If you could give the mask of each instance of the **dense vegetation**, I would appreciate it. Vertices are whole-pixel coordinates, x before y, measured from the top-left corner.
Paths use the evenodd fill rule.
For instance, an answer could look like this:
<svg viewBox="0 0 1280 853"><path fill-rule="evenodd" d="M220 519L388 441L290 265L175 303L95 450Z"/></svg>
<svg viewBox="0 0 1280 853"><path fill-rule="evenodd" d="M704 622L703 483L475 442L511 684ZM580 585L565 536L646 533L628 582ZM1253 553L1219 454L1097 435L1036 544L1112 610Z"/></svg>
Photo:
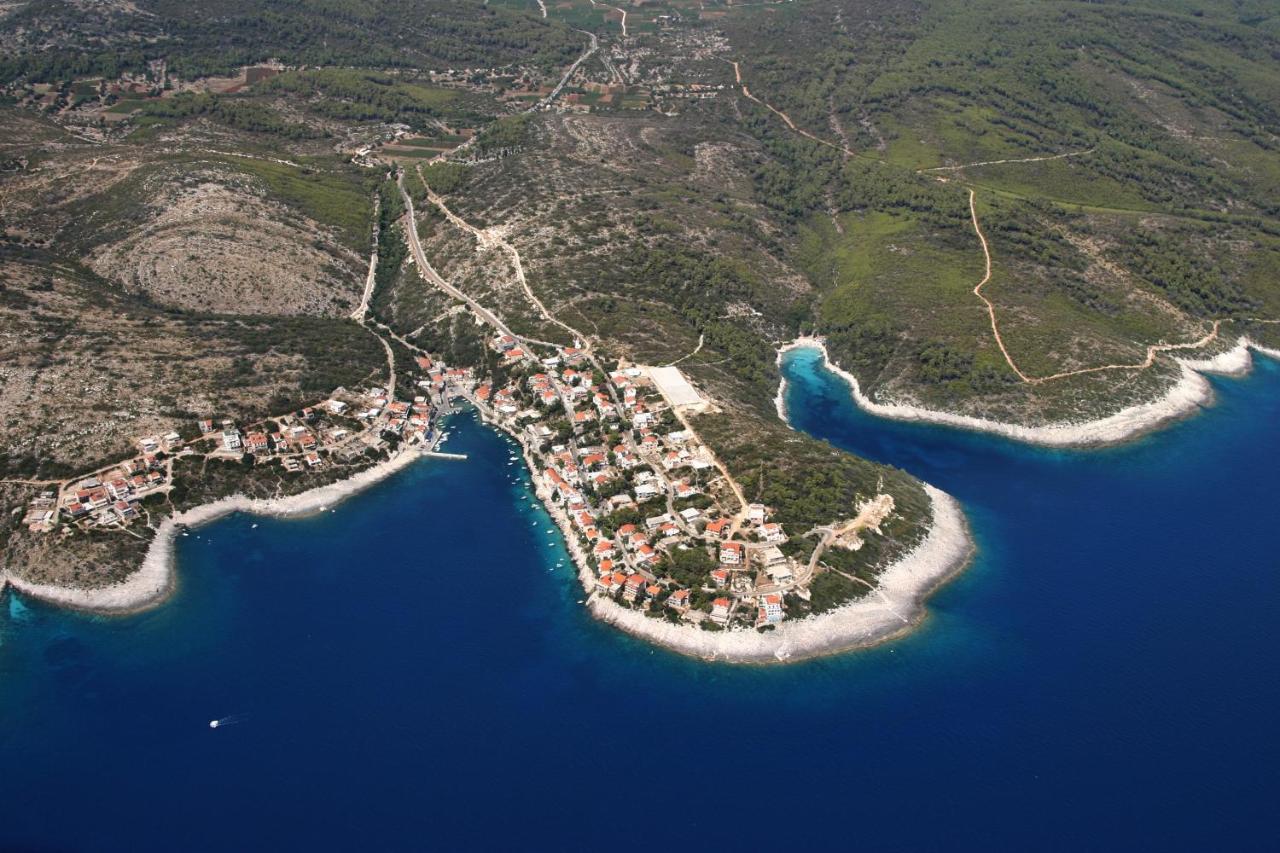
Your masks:
<svg viewBox="0 0 1280 853"><path fill-rule="evenodd" d="M386 180L379 187L377 250L374 293L372 301L375 307L381 308L389 297L393 281L399 272L409 252L407 243L398 230L397 224L405 209L399 190L394 181Z"/></svg>
<svg viewBox="0 0 1280 853"><path fill-rule="evenodd" d="M139 0L137 13L116 6L104 11L100 5L63 2L29 4L16 12L5 24L27 30L26 48L0 58L0 79L51 81L94 75L114 77L123 71L142 72L150 60L166 58L170 70L185 78L234 73L239 67L275 58L291 65L425 68L529 62L546 65L561 65L580 50L580 38L563 26L509 10L488 8L479 0L213 0L193 4L184 0Z"/></svg>
<svg viewBox="0 0 1280 853"><path fill-rule="evenodd" d="M498 227L522 250L532 289L565 321L593 336L601 357L680 365L717 406L696 423L752 499L773 506L792 536L853 512L880 489L893 494L899 513L859 552L833 550L806 606L819 611L864 592L873 571L916 541L929 509L914 480L784 429L774 417L777 343L816 331L869 392L1011 420L1074 418L1153 392L1166 369L1030 387L1006 364L974 286L987 272L974 221L979 218L994 260L984 294L997 306L1006 346L1029 375L1142 358L1150 342L1198 339L1215 319L1273 318L1280 307L1280 142L1280 29L1263 0L936 0L812 0L692 14L669 32L648 31L627 44L590 4L553 5L545 22L532 4L475 0L139 0L132 6L52 0L10 12L0 70L3 81L55 82L54 91L20 85L47 122L80 120L67 106L121 98L87 133L5 158L5 174L58 176L42 208L5 238L46 263L78 265L105 246L138 236L139 214L168 210L158 187L231 189L227 209L267 199L272 217L303 221L343 275L370 252L371 198L378 197L373 318L451 363L476 365L500 382L509 376L473 318L407 266L400 194L382 169L361 168L370 151L413 164L479 130L466 162L426 165L425 181L473 224ZM37 322L41 365L78 334L76 307L96 306L212 353L208 387L258 398L235 413L276 411L382 374L385 354L372 332L349 320L181 312L122 294L96 279L71 309L47 310L39 290L0 290L0 309ZM506 115L539 96L500 102L496 93L549 84L584 46L571 24L600 32L604 50L582 69L591 84L617 83L607 55L637 79L726 84L714 97L669 101L661 112L608 109L585 115ZM424 202L418 223L433 266L523 334L560 341L511 281L503 253L481 251ZM184 81L275 59L287 68L232 92L151 98L168 72ZM726 59L738 60L751 90L828 144L811 140L734 88ZM692 551L667 567L681 583L705 579L710 560ZM148 71L147 93L82 78ZM579 110L600 106L604 96L580 77L568 86ZM10 471L50 471L32 452L0 460ZM125 321L94 329L84 357L110 359L103 335ZM425 69L472 69L442 89ZM426 189L410 167L405 187L420 202ZM383 149L392 122L415 131ZM231 466L214 472L223 488L239 473ZM802 555L813 537L787 543ZM604 521L616 526L646 507Z"/></svg>
<svg viewBox="0 0 1280 853"><path fill-rule="evenodd" d="M205 116L233 128L292 140L322 137L323 133L302 123L285 120L269 107L260 103L229 97L183 94L172 98L146 101L141 108L143 116L178 119Z"/></svg>
<svg viewBox="0 0 1280 853"><path fill-rule="evenodd" d="M258 88L266 94L285 95L298 102L312 114L344 122L399 122L419 130L431 128L433 120L446 119L473 123L481 118L455 90L444 89L383 72L327 68L285 72L272 78Z"/></svg>
<svg viewBox="0 0 1280 853"><path fill-rule="evenodd" d="M995 261L989 290L1002 310L1006 341L1029 373L1044 375L1109 360L1139 361L1145 343L1194 336L1199 318L1244 318L1270 302L1273 284L1262 271L1276 267L1280 92L1280 42L1265 4L1224 2L940 2L923 5L888 0L787 4L767 14L736 16L726 24L752 90L831 146L795 134L773 113L741 100L746 126L768 151L753 173L758 194L799 236L796 259L823 290L815 320L840 361L856 370L870 388L897 381L936 405L953 406L979 397L1021 407L1034 404L1002 359L993 358L980 307L969 294L982 272L967 202L972 187ZM1065 155L1067 159L929 172L945 165ZM1163 315L1126 295L1138 286L1174 309ZM1080 387L1042 386L1038 396L1075 395ZM848 145L856 153L845 157L834 145Z"/></svg>

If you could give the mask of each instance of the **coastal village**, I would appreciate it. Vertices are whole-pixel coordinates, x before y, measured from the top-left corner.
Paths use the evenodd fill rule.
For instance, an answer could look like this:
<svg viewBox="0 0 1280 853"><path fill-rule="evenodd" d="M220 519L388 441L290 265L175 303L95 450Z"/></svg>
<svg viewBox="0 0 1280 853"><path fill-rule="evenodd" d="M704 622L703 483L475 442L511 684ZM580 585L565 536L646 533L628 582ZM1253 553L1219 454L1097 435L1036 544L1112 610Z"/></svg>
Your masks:
<svg viewBox="0 0 1280 853"><path fill-rule="evenodd" d="M404 447L432 451L439 438L437 423L448 387L459 387L470 378L469 370L427 370L412 401L392 399L384 387L372 387L355 393L339 388L328 400L288 413L245 424L209 418L192 423L186 433L172 432L138 439L136 456L60 483L37 496L27 507L23 522L34 533L52 533L60 527L128 532L131 527L151 525L151 509L173 508L169 499L185 468L216 461L243 465L249 473L268 469L282 475L328 472L339 474L357 470Z"/></svg>
<svg viewBox="0 0 1280 853"><path fill-rule="evenodd" d="M216 461L244 466L246 474L293 475L304 489L326 471L328 481L406 451L434 454L442 437L441 420L461 398L522 444L539 495L561 526L589 594L653 616L714 631L734 627L768 630L784 621L795 598L806 600L820 549L795 548L767 506L749 502L684 417L709 405L676 367L646 367L621 363L605 374L583 350L566 346L540 358L510 334L497 334L489 343L501 366L492 379L417 354L411 399L398 399L383 387L335 391L330 398L292 412L244 424L211 417L192 423L183 431L139 438L135 456L58 484L37 496L26 509L24 522L33 532L110 531L136 535L175 509L171 496L182 480ZM823 544L860 548L859 530L877 526L892 510L892 501L869 504L849 531L827 530Z"/></svg>
<svg viewBox="0 0 1280 853"><path fill-rule="evenodd" d="M588 362L582 351L568 347L539 360L510 335L498 334L490 342L507 367L507 384L479 383L469 396L484 415L522 442L539 492L564 532L590 593L653 616L714 631L734 627L768 630L786 620L790 596L808 600L808 586L820 549L805 564L798 561L781 524L771 520L771 508L743 500L739 489L683 416L710 406L675 366L653 368L622 363L607 374ZM882 499L834 544L860 548L857 530L877 525L893 508Z"/></svg>

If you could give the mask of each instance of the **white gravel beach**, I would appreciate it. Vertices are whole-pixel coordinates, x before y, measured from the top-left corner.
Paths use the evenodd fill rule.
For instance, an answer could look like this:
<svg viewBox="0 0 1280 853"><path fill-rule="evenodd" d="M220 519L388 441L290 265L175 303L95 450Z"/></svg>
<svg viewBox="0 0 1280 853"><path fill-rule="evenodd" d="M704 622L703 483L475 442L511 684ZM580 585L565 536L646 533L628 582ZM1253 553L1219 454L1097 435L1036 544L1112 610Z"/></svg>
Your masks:
<svg viewBox="0 0 1280 853"><path fill-rule="evenodd" d="M1277 353L1242 337L1235 346L1210 358L1198 360L1174 358L1181 368L1181 376L1164 394L1153 400L1125 408L1109 416L1092 420L1025 426L905 404L875 402L864 394L856 377L833 363L821 338L801 337L778 350L779 364L785 352L799 348L811 348L821 351L827 368L845 380L857 405L867 412L890 419L938 424L1000 435L1023 442L1049 447L1084 447L1118 443L1151 431L1170 421L1187 416L1212 403L1212 387L1202 374L1237 376L1246 374L1252 366L1251 349L1274 357ZM786 422L785 377L780 384L775 400L779 417Z"/></svg>
<svg viewBox="0 0 1280 853"><path fill-rule="evenodd" d="M101 613L119 614L135 612L160 604L170 596L176 587L174 541L181 527L196 527L235 512L277 517L297 517L313 514L336 504L348 497L381 481L423 457L417 449L408 449L385 461L345 479L291 496L272 499L252 499L237 495L199 506L165 519L159 526L139 570L120 583L100 588L83 589L39 584L8 576L1 579L26 596L70 608Z"/></svg>
<svg viewBox="0 0 1280 853"><path fill-rule="evenodd" d="M907 633L922 621L926 612L924 602L931 593L966 565L974 550L963 512L957 502L945 493L925 483L924 487L931 500L933 516L928 534L922 542L881 574L879 586L865 597L822 614L784 622L770 632L742 629L713 632L690 625L679 625L629 609L608 598L592 595L588 604L594 616L625 631L678 652L708 660L736 663L767 663L794 662L871 646ZM583 572L583 583L594 583L588 572Z"/></svg>
<svg viewBox="0 0 1280 853"><path fill-rule="evenodd" d="M927 484L923 484L932 504L933 516L928 533L918 546L882 573L880 586L864 598L826 613L783 623L772 631L758 632L752 629L709 631L692 624L677 624L630 609L611 598L596 593L596 578L567 513L550 498L552 491L532 462L532 457L521 436L508 431L522 446L524 458L530 470L537 495L560 529L575 566L589 610L594 617L642 639L689 656L731 663L769 663L794 662L874 645L909 631L923 619L927 596L966 565L974 550L962 509L951 496Z"/></svg>

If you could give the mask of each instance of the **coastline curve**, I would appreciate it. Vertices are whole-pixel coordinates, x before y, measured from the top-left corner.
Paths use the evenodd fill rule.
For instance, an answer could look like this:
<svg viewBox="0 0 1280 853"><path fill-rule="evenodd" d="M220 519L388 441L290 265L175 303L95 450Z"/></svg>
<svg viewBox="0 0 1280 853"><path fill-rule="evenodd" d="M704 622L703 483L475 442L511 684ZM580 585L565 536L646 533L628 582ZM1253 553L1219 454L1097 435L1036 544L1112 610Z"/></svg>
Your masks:
<svg viewBox="0 0 1280 853"><path fill-rule="evenodd" d="M880 576L878 586L862 598L820 614L780 624L773 630L762 633L748 628L713 632L686 625L676 625L626 608L611 599L592 594L587 604L593 616L630 634L682 654L710 661L744 664L791 663L874 646L909 633L925 619L928 596L967 566L975 549L962 508L953 497L926 483L933 513L927 536L912 550L886 569Z"/></svg>
<svg viewBox="0 0 1280 853"><path fill-rule="evenodd" d="M856 405L868 413L891 420L934 424L997 435L1029 444L1053 448L1094 447L1120 443L1151 432L1170 422L1190 415L1213 403L1213 389L1204 374L1240 377L1252 369L1252 350L1273 358L1280 358L1280 352L1257 344L1245 336L1240 337L1235 346L1207 359L1174 358L1181 371L1179 379L1163 394L1152 400L1127 407L1110 415L1092 420L1028 426L901 403L879 403L869 398L862 390L858 378L832 361L823 338L807 336L797 338L776 350L779 367L786 352L797 349L812 349L821 352L826 368L845 382ZM786 380L784 375L774 399L779 419L790 425L785 403Z"/></svg>
<svg viewBox="0 0 1280 853"><path fill-rule="evenodd" d="M175 541L180 529L200 526L237 512L269 517L296 518L317 513L387 478L423 457L418 450L404 450L389 459L342 480L289 496L267 499L251 499L242 495L234 495L189 509L164 519L158 527L140 567L121 582L98 588L79 588L35 583L6 574L0 577L0 590L6 584L24 596L47 603L71 609L107 615L128 615L158 606L170 598L177 589Z"/></svg>

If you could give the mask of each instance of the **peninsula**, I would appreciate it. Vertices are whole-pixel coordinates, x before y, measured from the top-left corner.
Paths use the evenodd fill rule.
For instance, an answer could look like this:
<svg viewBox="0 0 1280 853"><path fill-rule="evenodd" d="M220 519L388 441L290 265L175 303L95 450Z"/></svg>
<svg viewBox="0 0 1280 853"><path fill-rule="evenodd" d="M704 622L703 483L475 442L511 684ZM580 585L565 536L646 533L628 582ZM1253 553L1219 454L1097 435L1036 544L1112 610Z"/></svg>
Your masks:
<svg viewBox="0 0 1280 853"><path fill-rule="evenodd" d="M806 346L847 381L853 403L878 416L957 426L1058 448L1123 442L1212 402L1209 374L1237 374L1280 349L1280 184L1275 27L1217 0L1186 10L1028 0L1022 5L847 0L598 2L228 0L209 6L142 0L130 3L3 4L0 54L0 332L0 585L66 606L120 614L162 602L182 580L172 555L188 529L233 511L285 516L317 512L433 453L460 408L518 440L538 497L559 525L581 581L583 605L602 621L688 655L740 663L797 660L879 642L920 622L929 593L963 567L972 547L957 503L917 477L788 428L781 362Z"/></svg>

